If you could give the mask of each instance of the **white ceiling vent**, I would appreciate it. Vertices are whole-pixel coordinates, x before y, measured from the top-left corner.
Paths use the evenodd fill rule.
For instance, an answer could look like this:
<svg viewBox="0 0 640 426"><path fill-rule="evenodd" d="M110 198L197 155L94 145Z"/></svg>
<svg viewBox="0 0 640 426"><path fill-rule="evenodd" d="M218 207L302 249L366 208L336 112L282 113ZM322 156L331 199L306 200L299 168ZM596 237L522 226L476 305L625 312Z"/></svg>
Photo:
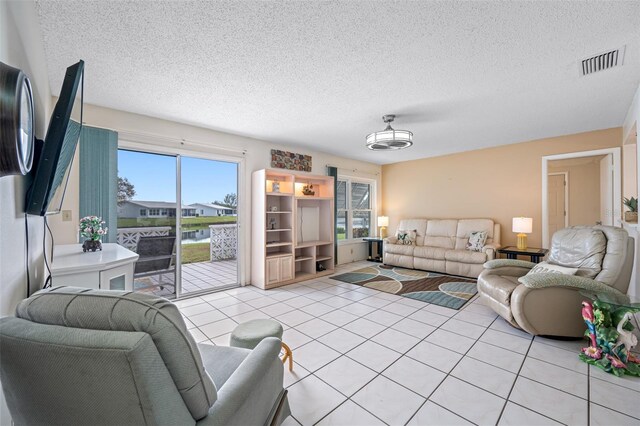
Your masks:
<svg viewBox="0 0 640 426"><path fill-rule="evenodd" d="M580 68L581 66L580 73L582 77L588 75L622 65L625 51L625 45L620 48L612 50L593 56L586 58L581 61Z"/></svg>

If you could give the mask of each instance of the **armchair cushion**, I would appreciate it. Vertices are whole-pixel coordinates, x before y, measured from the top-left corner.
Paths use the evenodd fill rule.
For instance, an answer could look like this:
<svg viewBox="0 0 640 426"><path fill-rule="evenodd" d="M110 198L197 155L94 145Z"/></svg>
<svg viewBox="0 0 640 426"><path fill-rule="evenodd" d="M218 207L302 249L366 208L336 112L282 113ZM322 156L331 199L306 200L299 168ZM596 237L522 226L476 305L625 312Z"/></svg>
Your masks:
<svg viewBox="0 0 640 426"><path fill-rule="evenodd" d="M587 278L574 275L568 275L552 273L543 273L539 274L525 275L517 280L528 288L568 287L574 288L578 290L585 290L594 292L605 293L623 302L628 302L628 296L611 287L604 283Z"/></svg>
<svg viewBox="0 0 640 426"><path fill-rule="evenodd" d="M185 404L194 419L204 418L216 400L217 395L215 386L204 368L200 353L176 306L164 298L140 293L98 290L69 287L55 287L47 290L41 290L19 304L16 311L16 317L38 323L85 329L133 332L145 332L151 337Z"/></svg>
<svg viewBox="0 0 640 426"><path fill-rule="evenodd" d="M602 264L607 248L607 240L604 233L600 229L589 227L570 227L555 232L552 238L552 245L548 259L549 263L578 269L576 275L591 278L596 277L602 268Z"/></svg>
<svg viewBox="0 0 640 426"><path fill-rule="evenodd" d="M537 264L527 273L530 274L550 273L570 275L575 275L578 269L576 268L570 268L558 265L551 264L547 262L542 262Z"/></svg>

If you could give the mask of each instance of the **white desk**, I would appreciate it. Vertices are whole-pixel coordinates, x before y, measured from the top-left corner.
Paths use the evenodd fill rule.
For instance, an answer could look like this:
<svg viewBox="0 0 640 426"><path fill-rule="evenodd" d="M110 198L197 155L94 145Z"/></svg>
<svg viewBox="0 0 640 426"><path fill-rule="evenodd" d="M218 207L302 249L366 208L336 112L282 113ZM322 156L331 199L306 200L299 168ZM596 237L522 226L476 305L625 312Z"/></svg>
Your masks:
<svg viewBox="0 0 640 426"><path fill-rule="evenodd" d="M134 266L139 257L136 253L114 243L104 243L102 251L90 252L83 252L81 244L59 245L54 246L54 256L51 268L52 282L54 286L60 285L93 288L94 289L133 290L133 280Z"/></svg>

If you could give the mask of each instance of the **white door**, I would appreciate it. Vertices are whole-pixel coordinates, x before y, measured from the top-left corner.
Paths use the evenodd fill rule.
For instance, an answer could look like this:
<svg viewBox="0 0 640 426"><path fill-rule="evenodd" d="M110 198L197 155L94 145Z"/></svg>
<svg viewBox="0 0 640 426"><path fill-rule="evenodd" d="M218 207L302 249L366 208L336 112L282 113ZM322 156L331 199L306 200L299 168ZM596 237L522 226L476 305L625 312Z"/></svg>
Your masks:
<svg viewBox="0 0 640 426"><path fill-rule="evenodd" d="M551 236L557 231L564 228L566 225L566 208L565 201L566 179L565 174L550 174L548 177L548 220L549 236Z"/></svg>
<svg viewBox="0 0 640 426"><path fill-rule="evenodd" d="M601 202L600 213L600 222L604 225L613 226L613 213L614 209L613 202L613 174L612 155L608 153L604 158L600 160L600 198Z"/></svg>
<svg viewBox="0 0 640 426"><path fill-rule="evenodd" d="M280 281L287 281L293 279L293 256L288 256L280 258Z"/></svg>
<svg viewBox="0 0 640 426"><path fill-rule="evenodd" d="M276 283L280 281L280 267L281 263L279 258L268 258L266 261L266 268L267 284L272 284Z"/></svg>

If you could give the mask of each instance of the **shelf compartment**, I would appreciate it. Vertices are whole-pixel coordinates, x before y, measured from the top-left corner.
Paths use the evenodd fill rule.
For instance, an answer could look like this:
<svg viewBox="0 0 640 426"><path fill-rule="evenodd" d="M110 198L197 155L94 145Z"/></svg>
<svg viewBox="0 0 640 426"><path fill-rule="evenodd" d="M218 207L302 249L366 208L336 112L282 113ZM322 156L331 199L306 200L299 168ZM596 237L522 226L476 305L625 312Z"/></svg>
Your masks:
<svg viewBox="0 0 640 426"><path fill-rule="evenodd" d="M265 213L270 214L290 214L293 212L291 211L268 211Z"/></svg>
<svg viewBox="0 0 640 426"><path fill-rule="evenodd" d="M273 258L282 257L291 256L291 253L289 252L277 251L269 253L266 254L266 258Z"/></svg>
<svg viewBox="0 0 640 426"><path fill-rule="evenodd" d="M288 228L290 229L283 228L285 229L267 229L266 232L279 232L292 231L292 229Z"/></svg>
<svg viewBox="0 0 640 426"><path fill-rule="evenodd" d="M332 258L332 256L317 256L316 259L316 261L320 262L322 261L331 260Z"/></svg>
<svg viewBox="0 0 640 426"><path fill-rule="evenodd" d="M310 241L308 242L298 243L295 248L300 248L318 246L333 244L331 241Z"/></svg>
<svg viewBox="0 0 640 426"><path fill-rule="evenodd" d="M292 245L292 242L270 242L272 243L267 243L266 246L268 248L285 246L289 246Z"/></svg>
<svg viewBox="0 0 640 426"><path fill-rule="evenodd" d="M313 260L313 257L311 256L300 256L295 258L295 262L300 262L304 261Z"/></svg>

